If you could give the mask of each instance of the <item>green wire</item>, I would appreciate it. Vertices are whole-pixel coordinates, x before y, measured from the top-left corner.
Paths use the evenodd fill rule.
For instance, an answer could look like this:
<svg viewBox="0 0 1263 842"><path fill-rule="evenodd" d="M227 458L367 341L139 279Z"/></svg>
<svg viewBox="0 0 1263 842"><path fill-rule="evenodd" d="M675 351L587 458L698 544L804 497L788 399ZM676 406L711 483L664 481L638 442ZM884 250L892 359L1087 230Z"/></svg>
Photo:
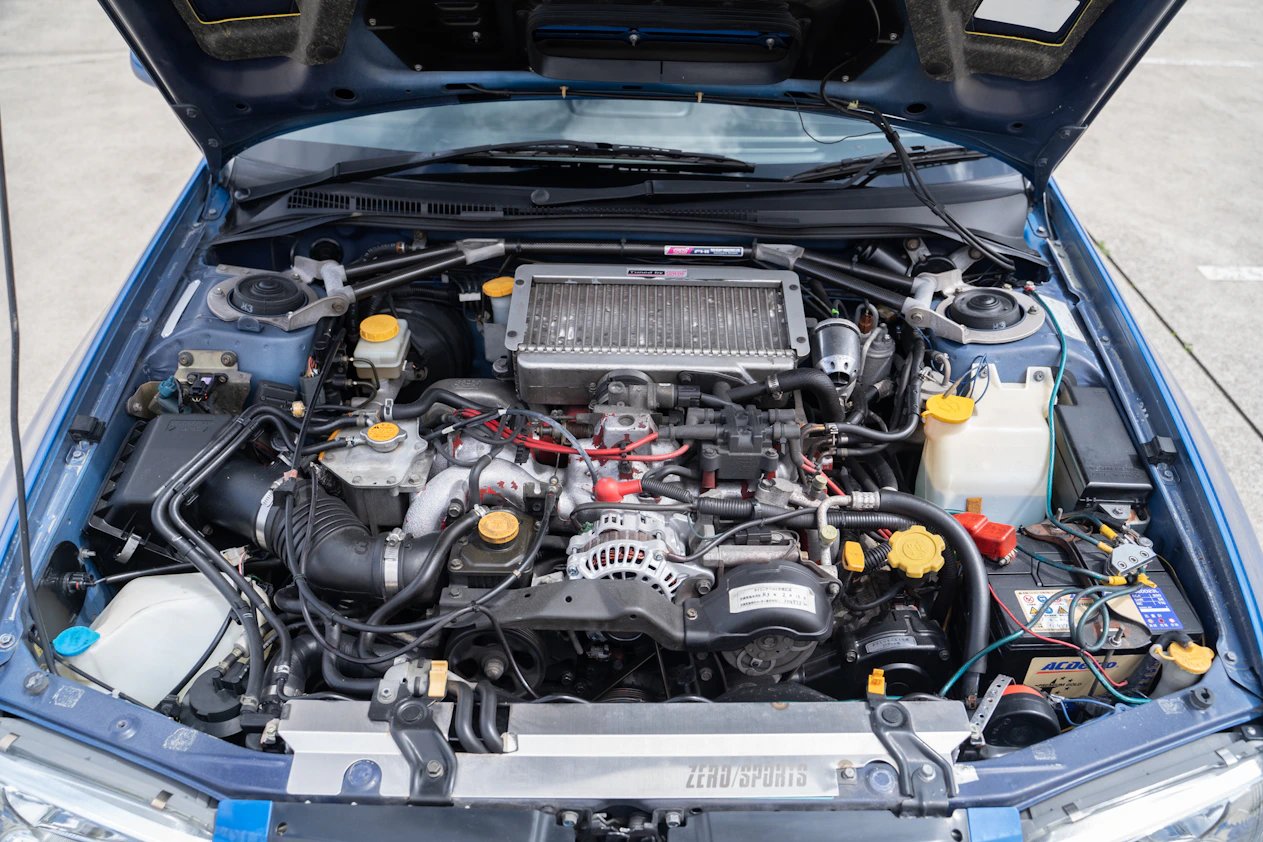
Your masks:
<svg viewBox="0 0 1263 842"><path fill-rule="evenodd" d="M1068 355L1066 337L1053 311L1037 292L1031 291L1031 295L1044 310L1050 321L1057 336L1059 344L1059 360L1047 411L1049 431L1049 458L1046 494L1046 516L1058 528L1075 537L1096 545L1096 539L1060 521L1054 513L1052 508L1056 446L1056 431L1055 406L1066 368Z"/></svg>
<svg viewBox="0 0 1263 842"><path fill-rule="evenodd" d="M1060 562L1052 560L1019 546L1018 549L1023 553L1041 564L1047 565L1068 572L1078 574L1082 574L1101 581L1107 581L1112 577L1108 575L1084 568L1077 567Z"/></svg>
<svg viewBox="0 0 1263 842"><path fill-rule="evenodd" d="M1074 595L1070 610L1073 614L1073 607L1085 592L1075 588L1067 588L1059 591L1047 600L1027 623L1025 627L999 639L973 655L950 677L940 690L938 695L946 697L953 686L969 669L977 661L1003 646L1020 638L1038 623L1046 612L1061 598L1068 595ZM1117 690L1097 667L1094 661L1085 654L1083 661L1104 688L1118 700L1128 704L1136 705L1148 703L1149 699L1142 697L1135 697L1124 694ZM1118 592L1107 595L1103 595L1101 602L1107 602L1111 599L1135 591L1135 587L1122 589Z"/></svg>

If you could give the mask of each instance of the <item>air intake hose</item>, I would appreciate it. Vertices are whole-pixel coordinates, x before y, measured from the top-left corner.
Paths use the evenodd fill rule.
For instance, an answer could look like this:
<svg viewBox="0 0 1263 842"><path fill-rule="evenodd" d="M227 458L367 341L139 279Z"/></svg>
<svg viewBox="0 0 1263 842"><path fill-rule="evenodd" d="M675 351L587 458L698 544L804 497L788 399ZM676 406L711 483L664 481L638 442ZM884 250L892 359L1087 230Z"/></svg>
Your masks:
<svg viewBox="0 0 1263 842"><path fill-rule="evenodd" d="M437 594L438 573L445 559L429 559L438 536L403 537L397 547L388 547L387 535L373 535L344 502L321 488L315 490L314 512L308 544L308 518L312 508L311 488L305 483L284 483L276 489L270 502L264 502L279 474L278 468L261 466L240 458L206 481L199 499L200 512L207 522L256 541L279 557L296 558L287 545L291 532L298 549L308 547L304 574L315 588L344 595L386 599L419 577L428 580L415 591L414 603L432 602ZM292 492L291 529L285 523L284 494Z"/></svg>
<svg viewBox="0 0 1263 842"><path fill-rule="evenodd" d="M763 382L731 388L728 398L735 403L742 404L754 398L776 391L801 391L812 396L825 420L831 422L844 422L845 412L832 380L822 371L812 368L798 368L775 375Z"/></svg>

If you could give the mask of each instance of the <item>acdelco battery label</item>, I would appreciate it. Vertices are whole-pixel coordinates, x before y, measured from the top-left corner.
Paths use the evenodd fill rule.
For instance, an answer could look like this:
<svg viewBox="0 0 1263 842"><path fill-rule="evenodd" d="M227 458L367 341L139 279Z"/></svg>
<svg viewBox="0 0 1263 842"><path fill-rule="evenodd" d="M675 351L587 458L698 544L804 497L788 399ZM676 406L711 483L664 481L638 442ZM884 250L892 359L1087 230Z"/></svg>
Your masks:
<svg viewBox="0 0 1263 842"><path fill-rule="evenodd" d="M1022 683L1028 686L1067 697L1077 697L1089 694L1097 678L1082 658L1068 650L1066 656L1042 657L1032 659ZM1132 673L1143 658L1143 654L1129 654L1114 656L1102 661L1103 671L1112 680L1121 681Z"/></svg>
<svg viewBox="0 0 1263 842"><path fill-rule="evenodd" d="M663 246L663 252L665 256L718 257L744 257L747 250L743 247L673 245Z"/></svg>
<svg viewBox="0 0 1263 842"><path fill-rule="evenodd" d="M1139 613L1142 621L1151 632L1161 632L1184 629L1184 625L1160 589L1145 587L1131 594L1131 599Z"/></svg>

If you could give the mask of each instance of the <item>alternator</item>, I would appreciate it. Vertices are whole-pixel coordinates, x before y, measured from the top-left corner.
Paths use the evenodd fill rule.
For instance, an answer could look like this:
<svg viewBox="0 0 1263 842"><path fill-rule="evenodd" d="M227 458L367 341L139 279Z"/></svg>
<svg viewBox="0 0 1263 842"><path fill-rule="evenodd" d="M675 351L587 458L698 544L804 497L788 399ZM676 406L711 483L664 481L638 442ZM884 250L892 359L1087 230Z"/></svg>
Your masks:
<svg viewBox="0 0 1263 842"><path fill-rule="evenodd" d="M645 582L669 598L673 598L685 582L691 579L700 579L703 590L708 590L714 584L714 573L699 565L669 561L667 553L683 553L683 543L675 531L662 516L652 512L613 511L603 514L590 531L573 537L568 546L567 576L572 579L630 579Z"/></svg>

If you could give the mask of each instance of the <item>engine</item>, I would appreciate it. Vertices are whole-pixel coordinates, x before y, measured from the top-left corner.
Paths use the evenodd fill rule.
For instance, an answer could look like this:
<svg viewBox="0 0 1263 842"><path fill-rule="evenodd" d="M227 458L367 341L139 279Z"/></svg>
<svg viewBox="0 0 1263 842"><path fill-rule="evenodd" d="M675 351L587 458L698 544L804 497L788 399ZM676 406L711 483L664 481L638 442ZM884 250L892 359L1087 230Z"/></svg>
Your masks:
<svg viewBox="0 0 1263 842"><path fill-rule="evenodd" d="M661 260L676 248L518 243L515 274L494 276L476 265L510 249L466 244L469 269L446 276L451 255L371 256L356 264L296 259L291 273L238 271L221 263L205 278L206 302L172 318L182 326L144 362L156 377L140 386L127 407L139 420L91 520L105 572L187 565L247 617L258 611L259 636L219 637L186 686L149 699L198 729L260 745L260 710L311 694L372 700L374 710L452 679L458 718L471 716L460 695L476 692L492 717L497 699L518 702L817 701L952 694L976 701L988 666L981 653L995 638L991 592L1026 593L999 585L1019 546L1014 526L1044 529L1049 369L1007 383L982 354L964 367L930 343L946 334L979 347L1028 337L1044 321L1025 292L963 283L960 268L898 280L855 260L846 271L886 281L886 288L838 272L799 248L703 250L708 259ZM1058 478L1058 496L1095 494L1116 525L1112 576L1135 575L1153 556L1133 527L1142 521L1146 486L1090 485L1084 460ZM601 255L611 251L646 262L534 263L527 255ZM480 738L458 730L461 743L495 745L494 721L486 721ZM1107 424L1067 414L1067 423L1105 436ZM999 469L974 455L989 447L1005 455ZM894 285L915 292L892 307ZM68 573L65 590L83 589L83 579ZM1138 631L1133 642L1143 652L1152 637Z"/></svg>

